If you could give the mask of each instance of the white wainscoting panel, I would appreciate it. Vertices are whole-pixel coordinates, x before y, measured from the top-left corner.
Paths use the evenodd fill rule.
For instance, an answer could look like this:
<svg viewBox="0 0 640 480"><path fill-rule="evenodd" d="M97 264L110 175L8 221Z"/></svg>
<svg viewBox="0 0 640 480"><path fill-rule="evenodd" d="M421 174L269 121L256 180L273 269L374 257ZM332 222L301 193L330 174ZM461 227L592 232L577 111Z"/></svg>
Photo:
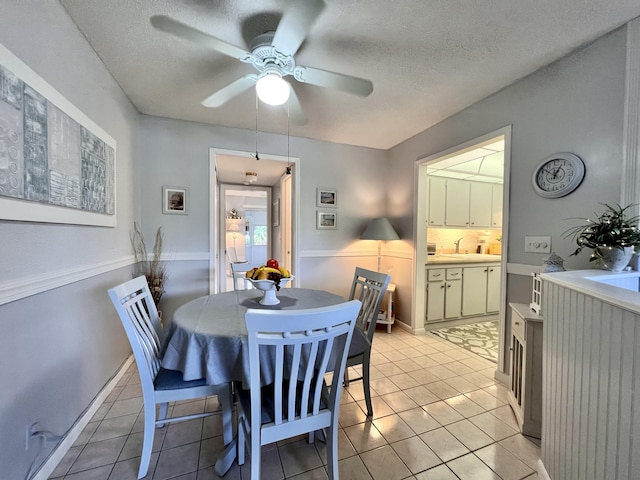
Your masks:
<svg viewBox="0 0 640 480"><path fill-rule="evenodd" d="M544 281L543 315L544 319L542 460L551 480L577 479L612 480L640 479L640 315L569 287Z"/></svg>

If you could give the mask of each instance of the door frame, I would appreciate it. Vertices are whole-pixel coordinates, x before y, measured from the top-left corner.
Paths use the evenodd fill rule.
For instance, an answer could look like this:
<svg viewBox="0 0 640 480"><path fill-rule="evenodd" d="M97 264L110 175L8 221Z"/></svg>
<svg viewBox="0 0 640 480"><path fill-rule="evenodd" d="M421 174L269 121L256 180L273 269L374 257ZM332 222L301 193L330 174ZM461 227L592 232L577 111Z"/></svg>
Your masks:
<svg viewBox="0 0 640 480"><path fill-rule="evenodd" d="M506 305L508 240L510 174L511 130L510 125L439 152L419 159L414 163L414 176L415 180L414 189L416 193L415 202L414 232L415 260L413 267L414 299L412 307L412 317L415 323L412 328L415 333L424 333L425 305L426 299L425 290L426 286L425 273L425 268L427 257L426 252L427 202L422 200L427 197L428 188L427 165L448 158L455 156L478 147L482 143L486 144L498 137L503 137L505 142L503 176L502 250L501 261L500 301L499 320L499 354L497 367L499 372L505 373L506 365L505 343L507 303Z"/></svg>
<svg viewBox="0 0 640 480"><path fill-rule="evenodd" d="M218 271L218 267L220 260L219 252L220 246L220 231L225 227L220 225L225 221L218 208L219 194L216 161L217 155L229 155L243 157L251 156L255 152L237 150L233 150L209 147L209 199L208 210L209 232L209 294L220 293L220 287ZM261 159L285 162L291 167L291 192L288 204L280 203L281 215L287 218L290 226L291 261L290 270L296 272L299 259L297 248L299 236L299 223L296 219L296 214L299 210L300 200L300 158L268 154L260 152ZM267 208L269 219L271 214L271 209L269 204ZM296 277L292 283L296 287L298 279Z"/></svg>

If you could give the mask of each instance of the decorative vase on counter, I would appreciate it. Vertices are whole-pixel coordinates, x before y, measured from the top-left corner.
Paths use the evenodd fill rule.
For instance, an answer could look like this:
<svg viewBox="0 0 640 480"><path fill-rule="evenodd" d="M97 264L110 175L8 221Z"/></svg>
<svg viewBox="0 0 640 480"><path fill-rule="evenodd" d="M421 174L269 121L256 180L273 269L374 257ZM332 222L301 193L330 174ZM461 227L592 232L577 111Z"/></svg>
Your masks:
<svg viewBox="0 0 640 480"><path fill-rule="evenodd" d="M595 248L595 254L599 259L604 269L615 272L620 272L627 266L634 252L634 248L630 246L622 248L614 247L599 246Z"/></svg>
<svg viewBox="0 0 640 480"><path fill-rule="evenodd" d="M552 252L551 255L544 260L542 271L544 273L549 273L553 272L566 271L563 265L564 259L558 255L554 252Z"/></svg>

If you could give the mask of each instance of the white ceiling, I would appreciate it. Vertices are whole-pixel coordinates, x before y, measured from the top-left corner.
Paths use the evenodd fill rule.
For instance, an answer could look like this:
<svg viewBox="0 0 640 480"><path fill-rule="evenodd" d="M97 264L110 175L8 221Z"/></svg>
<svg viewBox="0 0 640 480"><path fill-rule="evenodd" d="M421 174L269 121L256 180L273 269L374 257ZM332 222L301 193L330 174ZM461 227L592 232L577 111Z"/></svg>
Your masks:
<svg viewBox="0 0 640 480"><path fill-rule="evenodd" d="M291 135L383 149L390 148L635 17L640 15L639 0L464 0L435 2L422 0L327 0L327 6L295 56L298 64L370 79L375 87L372 94L366 98L292 81L309 121L305 126L291 125ZM179 39L153 29L148 19L153 15L166 15L245 49L256 34L275 29L290 0L59 0L140 113L248 129L256 127L256 103L252 88L219 108L205 108L199 103L213 92L245 74L254 72L253 67L194 43ZM287 133L286 109L259 105L258 130Z"/></svg>

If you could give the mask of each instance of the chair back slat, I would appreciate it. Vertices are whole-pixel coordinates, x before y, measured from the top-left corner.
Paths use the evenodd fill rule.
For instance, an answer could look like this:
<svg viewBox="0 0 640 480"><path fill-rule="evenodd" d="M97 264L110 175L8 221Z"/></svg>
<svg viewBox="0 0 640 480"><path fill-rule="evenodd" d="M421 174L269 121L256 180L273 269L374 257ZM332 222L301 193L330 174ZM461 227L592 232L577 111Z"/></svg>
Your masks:
<svg viewBox="0 0 640 480"><path fill-rule="evenodd" d="M372 342L379 311L390 280L390 276L386 274L375 272L358 267L356 267L354 276L349 296L349 299L359 299L362 303L362 307L359 313L357 321L357 326L366 336L370 342Z"/></svg>
<svg viewBox="0 0 640 480"><path fill-rule="evenodd" d="M160 368L161 328L158 313L145 277L140 276L109 290L109 294L119 316L131 345L138 368L140 372L141 381L154 380Z"/></svg>
<svg viewBox="0 0 640 480"><path fill-rule="evenodd" d="M349 344L361 302L356 300L337 305L312 309L279 311L273 310L249 310L245 316L247 325L250 363L251 418L260 418L260 399L254 398L254 392L259 392L264 379L264 369L273 369L273 424L292 423L321 413L329 404L324 377L327 372L334 371L331 395L339 400L341 388L335 382L343 376ZM265 364L265 354L269 361Z"/></svg>

